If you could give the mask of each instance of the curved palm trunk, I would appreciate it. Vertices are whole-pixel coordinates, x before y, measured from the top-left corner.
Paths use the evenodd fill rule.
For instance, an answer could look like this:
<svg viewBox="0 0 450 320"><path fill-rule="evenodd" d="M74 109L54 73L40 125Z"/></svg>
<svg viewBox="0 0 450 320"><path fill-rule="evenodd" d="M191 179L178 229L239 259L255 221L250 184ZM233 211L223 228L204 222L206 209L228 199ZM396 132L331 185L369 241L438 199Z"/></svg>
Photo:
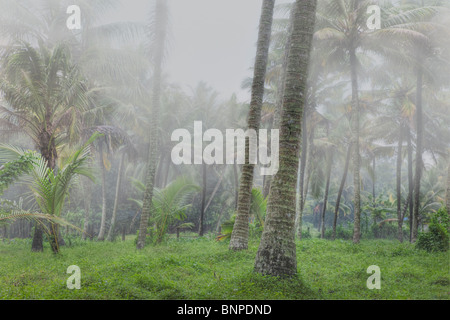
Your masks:
<svg viewBox="0 0 450 320"><path fill-rule="evenodd" d="M401 188L401 178L402 160L402 156L403 134L403 128L404 127L400 126L399 138L397 150L397 159L396 178L396 182L397 204L397 208L398 230L398 241L403 242L402 219L403 219L402 214Z"/></svg>
<svg viewBox="0 0 450 320"><path fill-rule="evenodd" d="M331 175L332 159L332 154L331 149L328 153L327 168L327 177L325 191L323 202L323 205L321 219L321 238L324 239L325 237L325 217L327 205L328 197L330 182Z"/></svg>
<svg viewBox="0 0 450 320"><path fill-rule="evenodd" d="M137 249L141 249L145 246L145 242L153 195L153 190L155 182L155 177L159 156L159 119L161 100L161 81L162 65L165 45L166 33L166 21L162 17L167 17L167 4L165 0L157 0L155 12L155 16L161 18L156 20L156 39L153 65L154 65L153 79L152 114L149 133L150 139L149 155L146 179L146 187L144 193L143 205L139 229L139 234L137 242Z"/></svg>
<svg viewBox="0 0 450 320"><path fill-rule="evenodd" d="M107 237L107 241L112 241L113 239L115 226L116 222L118 203L120 189L123 173L124 164L125 156L125 152L123 152L121 156L119 166L116 185L115 196L113 211L112 215L111 222Z"/></svg>
<svg viewBox="0 0 450 320"><path fill-rule="evenodd" d="M261 111L264 93L264 87L270 41L275 0L263 0L262 9L260 21L257 47L252 88L252 94L248 119L248 129L258 131L260 126L261 116ZM248 245L249 223L249 212L251 204L251 194L253 182L254 165L249 162L249 142L246 138L245 154L245 163L242 168L239 192L236 218L231 237L229 247L232 250L240 250L247 249Z"/></svg>
<svg viewBox="0 0 450 320"><path fill-rule="evenodd" d="M102 194L102 211L100 228L98 236L98 241L103 241L105 237L106 227L106 170L104 164L103 152L103 148L101 144L100 146L99 155L99 164L101 168L101 180L102 184L101 188Z"/></svg>
<svg viewBox="0 0 450 320"><path fill-rule="evenodd" d="M422 156L423 132L423 122L422 99L423 71L421 66L419 64L417 75L416 98L417 135L416 150L416 166L415 170L414 191L414 208L412 222L412 228L411 241L413 244L416 240L418 235L418 221L419 217L420 195L420 187L423 163Z"/></svg>
<svg viewBox="0 0 450 320"><path fill-rule="evenodd" d="M333 241L336 237L336 234L337 220L339 213L340 203L343 191L348 173L349 165L351 156L352 144L353 143L349 143L345 161L344 170L340 185L338 192L335 208L333 224L333 230L332 237Z"/></svg>
<svg viewBox="0 0 450 320"><path fill-rule="evenodd" d="M349 53L350 57L351 78L352 96L352 112L353 156L353 174L354 196L354 218L353 243L359 243L361 235L360 217L361 213L360 208L360 149L359 145L360 131L360 116L359 103L358 90L357 61L356 52L355 48L352 48Z"/></svg>
<svg viewBox="0 0 450 320"><path fill-rule="evenodd" d="M315 22L316 0L297 0L294 7L295 11L291 39L291 45L287 67L280 131L280 139L279 170L272 180L267 206L267 212L264 229L255 260L254 268L256 272L274 276L289 276L297 273L297 264L295 242L295 208L296 188L301 132L302 114L305 101L312 36Z"/></svg>

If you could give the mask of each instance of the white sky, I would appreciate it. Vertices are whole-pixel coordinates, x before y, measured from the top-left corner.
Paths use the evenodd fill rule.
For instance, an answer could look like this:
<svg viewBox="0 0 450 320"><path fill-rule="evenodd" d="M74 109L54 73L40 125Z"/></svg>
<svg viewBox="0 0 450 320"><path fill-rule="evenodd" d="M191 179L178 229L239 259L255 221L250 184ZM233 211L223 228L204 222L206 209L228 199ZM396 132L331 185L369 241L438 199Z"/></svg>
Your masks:
<svg viewBox="0 0 450 320"><path fill-rule="evenodd" d="M204 81L219 93L222 99L228 99L232 93L236 93L240 101L246 101L250 99L248 91L239 89L243 79L252 75L252 70L255 54L259 20L261 10L262 0L169 0L171 33L168 57L165 67L165 72L169 77L169 82L180 84L185 90L196 86L199 81ZM121 20L135 20L146 21L152 8L153 0L123 0L122 6L114 14L114 19Z"/></svg>

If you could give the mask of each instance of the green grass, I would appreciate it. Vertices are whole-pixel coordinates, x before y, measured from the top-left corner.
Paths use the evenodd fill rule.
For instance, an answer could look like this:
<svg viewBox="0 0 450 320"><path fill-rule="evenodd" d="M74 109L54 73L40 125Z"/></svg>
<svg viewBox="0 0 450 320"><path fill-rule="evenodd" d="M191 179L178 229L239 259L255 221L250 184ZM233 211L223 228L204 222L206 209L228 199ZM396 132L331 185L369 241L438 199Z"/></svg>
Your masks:
<svg viewBox="0 0 450 320"><path fill-rule="evenodd" d="M449 253L429 253L417 250L409 243L401 244L394 241L366 240L355 246L351 241L310 239L297 242L298 275L290 279L282 279L253 273L253 264L258 245L256 241L251 242L247 251L229 252L227 242L221 243L204 238L198 239L171 240L159 246L149 246L137 252L132 237L124 242L105 243L76 241L70 247L63 247L59 255L54 256L48 246L43 253L31 253L29 240L17 240L11 243L0 243L0 299L7 299L228 299L443 299L448 300L450 296L449 265ZM378 265L381 270L381 290L369 290L365 284L369 275L365 272L370 265ZM69 265L78 265L81 270L81 290L70 290L65 286L69 276L66 272Z"/></svg>

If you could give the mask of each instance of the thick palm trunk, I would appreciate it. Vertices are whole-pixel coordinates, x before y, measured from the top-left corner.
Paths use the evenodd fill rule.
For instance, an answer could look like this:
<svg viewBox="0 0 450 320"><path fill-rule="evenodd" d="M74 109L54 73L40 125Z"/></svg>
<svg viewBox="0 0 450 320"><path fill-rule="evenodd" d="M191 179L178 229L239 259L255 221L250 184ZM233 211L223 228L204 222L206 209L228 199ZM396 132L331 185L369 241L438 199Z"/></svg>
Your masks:
<svg viewBox="0 0 450 320"><path fill-rule="evenodd" d="M156 40L155 47L153 64L154 68L153 77L152 115L151 119L149 137L150 135L150 142L149 155L146 179L146 187L144 193L143 205L139 230L139 234L137 242L137 249L141 249L145 246L145 242L153 195L153 190L155 182L155 177L159 156L159 119L161 100L161 78L163 57L165 48L166 30L166 22L164 18L167 16L167 4L165 0L157 0L156 4L155 15L156 20L155 27Z"/></svg>
<svg viewBox="0 0 450 320"><path fill-rule="evenodd" d="M278 87L276 93L276 100L275 109L273 115L272 125L273 129L279 129L280 125L281 114L281 110L282 106L285 86L286 70L289 51L291 40L291 36L293 19L293 15L294 11L291 10L289 21L288 34L289 34L286 42L284 45L284 53L282 61L281 70L281 74L278 80ZM263 194L265 198L269 195L270 189L270 184L272 180L272 176L271 175L265 176L263 188Z"/></svg>
<svg viewBox="0 0 450 320"><path fill-rule="evenodd" d="M260 126L261 116L261 111L264 93L264 87L270 42L274 8L275 0L263 0L259 29L258 40L254 71L250 108L248 118L248 129L258 131ZM254 165L249 162L249 141L246 140L245 154L245 164L243 164L240 184L236 219L234 225L230 241L229 248L233 250L238 250L247 249L248 245L249 223L249 212L251 204L251 194L253 182Z"/></svg>
<svg viewBox="0 0 450 320"><path fill-rule="evenodd" d="M120 159L119 167L117 177L114 205L113 210L110 227L108 233L107 237L107 241L112 241L114 234L115 227L117 214L118 202L121 183L122 180L125 156L125 152L123 152Z"/></svg>
<svg viewBox="0 0 450 320"><path fill-rule="evenodd" d="M323 203L322 213L321 218L321 238L324 239L325 237L325 217L327 206L328 197L330 184L331 175L332 159L332 154L331 149L329 152L328 150L327 169L327 177L324 196Z"/></svg>
<svg viewBox="0 0 450 320"><path fill-rule="evenodd" d="M417 75L416 98L416 111L417 131L416 154L416 166L415 170L414 191L414 208L412 222L412 228L411 241L413 244L416 240L418 235L418 221L419 217L420 197L420 187L422 172L423 161L422 158L423 128L422 94L423 76L423 72L421 67L419 65Z"/></svg>
<svg viewBox="0 0 450 320"><path fill-rule="evenodd" d="M397 159L396 178L396 182L397 204L397 208L398 230L398 241L403 242L402 219L403 219L402 214L401 188L401 178L402 160L402 156L403 134L403 128L404 127L400 126L399 138L398 142L397 153Z"/></svg>
<svg viewBox="0 0 450 320"><path fill-rule="evenodd" d="M315 20L316 0L303 1L297 0L294 6L295 11L291 39L291 44L287 66L286 79L280 130L280 138L279 171L272 179L267 208L267 212L264 229L255 260L255 272L275 276L289 276L297 273L297 264L295 242L295 206L297 174L300 151L300 145L302 116L306 95L306 87L308 76L308 68Z"/></svg>
<svg viewBox="0 0 450 320"><path fill-rule="evenodd" d="M348 148L345 161L344 170L343 174L339 188L337 197L336 202L334 215L332 239L334 240L336 237L337 218L338 218L341 199L345 184L348 173L349 165L351 156L352 144L350 143L348 147Z"/></svg>
<svg viewBox="0 0 450 320"><path fill-rule="evenodd" d="M359 143L360 133L360 113L359 106L358 87L357 64L356 49L352 48L349 53L350 57L351 78L352 96L352 126L353 142L352 140L353 148L353 174L354 196L354 218L353 243L359 243L361 234L360 217L361 213L360 208L360 147Z"/></svg>
<svg viewBox="0 0 450 320"><path fill-rule="evenodd" d="M101 185L102 199L102 211L100 227L98 238L99 241L103 241L105 237L106 227L106 169L104 165L103 151L103 147L101 146L100 145L99 156L99 165L101 169L101 179L102 187Z"/></svg>

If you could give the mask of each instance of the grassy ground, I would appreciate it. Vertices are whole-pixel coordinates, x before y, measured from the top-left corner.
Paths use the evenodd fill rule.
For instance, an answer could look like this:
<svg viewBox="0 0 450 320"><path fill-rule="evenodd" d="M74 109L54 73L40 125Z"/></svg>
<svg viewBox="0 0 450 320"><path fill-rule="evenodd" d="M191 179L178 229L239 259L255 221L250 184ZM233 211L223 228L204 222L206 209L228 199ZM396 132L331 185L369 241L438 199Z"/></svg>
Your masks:
<svg viewBox="0 0 450 320"><path fill-rule="evenodd" d="M282 279L261 276L252 272L258 242L251 242L247 252L229 252L227 242L219 243L209 239L197 239L171 240L159 246L149 246L137 252L132 236L124 242L104 243L79 241L63 248L61 254L54 256L48 247L41 253L31 253L29 240L0 243L0 299L218 299L222 300L231 299L446 299L450 299L449 262L449 253L429 253L417 250L410 244L401 244L394 241L366 240L355 246L350 241L309 239L297 243L298 276L292 279ZM69 265L78 265L81 270L81 290L67 290L66 282L70 275L66 272ZM371 264L381 268L381 289L369 290L365 284L369 275L366 271Z"/></svg>

